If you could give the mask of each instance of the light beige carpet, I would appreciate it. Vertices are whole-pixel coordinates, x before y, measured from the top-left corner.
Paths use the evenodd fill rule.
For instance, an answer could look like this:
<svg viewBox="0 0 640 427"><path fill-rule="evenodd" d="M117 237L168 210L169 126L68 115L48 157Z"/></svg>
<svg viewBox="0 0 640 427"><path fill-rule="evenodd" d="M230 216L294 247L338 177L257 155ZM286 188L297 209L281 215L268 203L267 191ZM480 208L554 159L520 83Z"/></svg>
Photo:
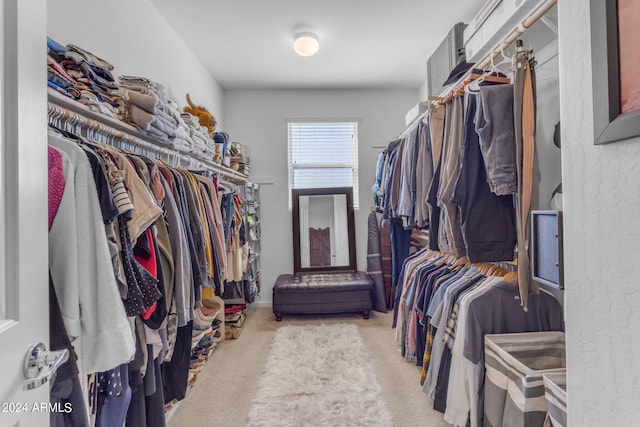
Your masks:
<svg viewBox="0 0 640 427"><path fill-rule="evenodd" d="M361 314L298 316L285 316L282 322L276 322L269 306L251 306L240 339L221 342L200 374L196 383L169 419L168 426L173 427L193 426L222 427L242 427L247 425L249 409L256 394L258 381L276 331L280 326L321 324L350 323L358 326L384 399L391 414L394 426L405 427L447 427L441 414L432 410L432 402L425 396L420 385L420 370L415 365L405 362L398 351L398 344L394 339L394 331L391 327L392 313L384 314L372 312L370 320L363 320Z"/></svg>
<svg viewBox="0 0 640 427"><path fill-rule="evenodd" d="M383 398L357 325L340 323L336 324L282 325L276 332L258 383L258 389L249 412L249 427L317 426L392 427L391 417Z"/></svg>

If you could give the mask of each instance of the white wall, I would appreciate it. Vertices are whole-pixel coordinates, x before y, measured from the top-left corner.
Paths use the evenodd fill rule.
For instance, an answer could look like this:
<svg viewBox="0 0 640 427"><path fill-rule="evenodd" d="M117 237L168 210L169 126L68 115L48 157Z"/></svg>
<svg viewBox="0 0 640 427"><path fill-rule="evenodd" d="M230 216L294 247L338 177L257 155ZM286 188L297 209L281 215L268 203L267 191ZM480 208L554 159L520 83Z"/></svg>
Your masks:
<svg viewBox="0 0 640 427"><path fill-rule="evenodd" d="M416 103L417 102L423 102L427 100L429 93L428 80L428 76L423 83L421 85L418 90L418 95Z"/></svg>
<svg viewBox="0 0 640 427"><path fill-rule="evenodd" d="M640 287L638 283L640 272L638 239L640 235L640 138L603 146L593 146L593 102L607 102L592 96L592 78L601 79L605 76L592 76L591 67L589 2L582 0L564 0L559 3L559 36L564 200L565 264L566 285L565 302L567 325L567 349L569 412L569 426L636 426L640 417Z"/></svg>
<svg viewBox="0 0 640 427"><path fill-rule="evenodd" d="M89 51L113 64L117 75L126 74L146 77L165 85L168 96L182 106L186 105L185 93L189 93L194 102L207 108L219 122L223 123L223 90L190 48L183 41L149 0L130 1L126 0L99 1L95 0L49 0L48 5L48 35L61 44L74 44Z"/></svg>
<svg viewBox="0 0 640 427"><path fill-rule="evenodd" d="M359 120L359 149L360 209L355 213L358 268L362 270L366 267L367 233L367 218L372 204L371 187L373 183L377 156L387 144L404 130L404 115L415 103L415 90L328 90L272 91L232 90L225 93L225 112L226 128L234 140L247 145L251 161L251 176L257 183L264 183L261 187L262 245L261 253L262 301L271 301L273 283L279 274L293 273L292 230L291 216L288 205L287 119L303 118L329 119L346 118Z"/></svg>
<svg viewBox="0 0 640 427"><path fill-rule="evenodd" d="M549 209L549 204L553 191L561 181L561 150L554 145L553 138L555 126L560 119L558 52L558 44L556 40L543 48L534 52L538 64L536 71L537 109L536 134L536 155L540 173L539 188L539 204L535 208L544 210Z"/></svg>

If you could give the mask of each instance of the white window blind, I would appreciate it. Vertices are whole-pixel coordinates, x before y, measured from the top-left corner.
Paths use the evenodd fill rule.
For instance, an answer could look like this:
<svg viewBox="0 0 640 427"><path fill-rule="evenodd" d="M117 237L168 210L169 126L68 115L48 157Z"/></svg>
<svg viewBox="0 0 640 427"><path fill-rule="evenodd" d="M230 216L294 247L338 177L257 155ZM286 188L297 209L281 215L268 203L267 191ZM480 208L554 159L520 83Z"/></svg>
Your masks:
<svg viewBox="0 0 640 427"><path fill-rule="evenodd" d="M289 171L289 189L336 187L353 187L354 208L358 209L358 129L357 122L288 122Z"/></svg>

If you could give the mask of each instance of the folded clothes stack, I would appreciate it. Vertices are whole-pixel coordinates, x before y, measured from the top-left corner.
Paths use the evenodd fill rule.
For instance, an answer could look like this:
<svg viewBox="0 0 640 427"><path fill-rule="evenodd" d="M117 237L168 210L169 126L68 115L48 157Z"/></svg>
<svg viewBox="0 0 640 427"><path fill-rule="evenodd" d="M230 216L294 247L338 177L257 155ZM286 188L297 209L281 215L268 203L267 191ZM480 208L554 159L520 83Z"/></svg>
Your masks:
<svg viewBox="0 0 640 427"><path fill-rule="evenodd" d="M178 125L176 138L174 140L173 147L177 150L183 152L192 152L195 144L186 125L182 119L180 118Z"/></svg>
<svg viewBox="0 0 640 427"><path fill-rule="evenodd" d="M126 109L125 120L133 124L154 138L166 144L172 145L177 135L178 128L177 111L177 105L171 106L165 94L163 85L143 77L133 76L120 76L118 80L120 87L119 92L126 102Z"/></svg>
<svg viewBox="0 0 640 427"><path fill-rule="evenodd" d="M177 122L176 136L173 141L173 148L179 151L189 153L193 152L194 142L190 134L189 128L182 118L180 110L176 102L168 98L167 105L169 108L169 113Z"/></svg>
<svg viewBox="0 0 640 427"><path fill-rule="evenodd" d="M69 75L56 58L60 58L66 50L66 48L48 37L47 43L48 47L47 62L48 78L47 82L48 86L68 97L76 100L80 98L80 92L75 87L76 83L77 83L73 77Z"/></svg>
<svg viewBox="0 0 640 427"><path fill-rule="evenodd" d="M63 46L48 37L47 43L48 47L47 63L48 67L48 85L59 92L86 105L91 110L117 119L121 118L120 110L121 100L114 92L118 87L112 74L113 67L110 63L79 47L71 44Z"/></svg>
<svg viewBox="0 0 640 427"><path fill-rule="evenodd" d="M116 80L112 74L113 66L107 61L75 45L64 46L47 37L48 53L47 61L48 69L48 85L53 89L84 104L91 110L134 125L154 139L178 151L188 153L200 158L211 161L216 157L216 147L207 127L201 125L197 116L182 112L176 102L167 98L164 85L144 77L128 75L119 76Z"/></svg>
<svg viewBox="0 0 640 427"><path fill-rule="evenodd" d="M186 126L193 143L193 147L192 154L207 160L212 160L215 150L215 146L213 140L209 136L208 130L205 126L201 126L197 117L189 113L182 113L181 115L182 119Z"/></svg>

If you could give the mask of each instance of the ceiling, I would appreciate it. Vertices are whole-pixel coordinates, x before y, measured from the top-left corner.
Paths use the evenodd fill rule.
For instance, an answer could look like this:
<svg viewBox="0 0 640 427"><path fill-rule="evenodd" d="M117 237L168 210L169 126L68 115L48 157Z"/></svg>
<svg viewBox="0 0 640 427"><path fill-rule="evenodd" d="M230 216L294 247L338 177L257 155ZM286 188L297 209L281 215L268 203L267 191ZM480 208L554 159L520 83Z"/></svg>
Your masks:
<svg viewBox="0 0 640 427"><path fill-rule="evenodd" d="M456 22L469 22L485 0L180 0L150 0L201 60L224 89L335 89L358 88L403 88L416 89L424 82L426 75L426 61ZM302 31L311 31L318 35L320 42L320 52L313 57L301 57L295 54L292 47L294 34Z"/></svg>

